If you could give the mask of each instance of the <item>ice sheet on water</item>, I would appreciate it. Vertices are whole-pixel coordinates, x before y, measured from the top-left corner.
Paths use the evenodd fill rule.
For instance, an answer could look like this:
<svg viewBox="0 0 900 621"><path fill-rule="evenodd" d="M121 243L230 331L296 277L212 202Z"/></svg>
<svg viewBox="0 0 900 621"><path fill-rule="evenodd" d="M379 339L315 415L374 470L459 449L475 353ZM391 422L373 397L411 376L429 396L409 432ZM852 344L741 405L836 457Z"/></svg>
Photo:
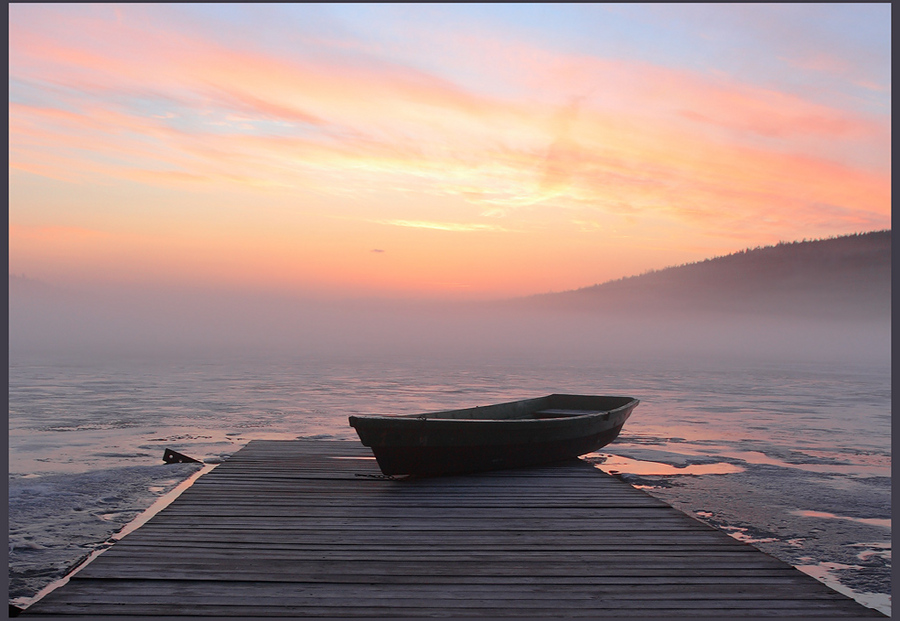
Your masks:
<svg viewBox="0 0 900 621"><path fill-rule="evenodd" d="M42 476L11 476L9 480L9 555L10 575L9 598L14 602L32 596L45 585L62 576L92 551L103 547L109 538L153 503L157 498L173 488L200 468L200 464L173 464L157 466L141 466L94 471L76 474L61 474Z"/></svg>

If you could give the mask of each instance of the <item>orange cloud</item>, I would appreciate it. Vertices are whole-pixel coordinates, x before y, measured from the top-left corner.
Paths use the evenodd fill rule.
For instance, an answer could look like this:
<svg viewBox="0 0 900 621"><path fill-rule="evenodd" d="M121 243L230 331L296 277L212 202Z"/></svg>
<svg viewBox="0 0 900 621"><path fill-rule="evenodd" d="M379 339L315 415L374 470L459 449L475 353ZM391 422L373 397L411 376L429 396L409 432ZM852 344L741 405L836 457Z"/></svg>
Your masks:
<svg viewBox="0 0 900 621"><path fill-rule="evenodd" d="M490 231L504 231L508 229L494 225L479 223L458 223L444 222L422 221L398 220L386 220L379 223L395 226L428 229L455 232Z"/></svg>

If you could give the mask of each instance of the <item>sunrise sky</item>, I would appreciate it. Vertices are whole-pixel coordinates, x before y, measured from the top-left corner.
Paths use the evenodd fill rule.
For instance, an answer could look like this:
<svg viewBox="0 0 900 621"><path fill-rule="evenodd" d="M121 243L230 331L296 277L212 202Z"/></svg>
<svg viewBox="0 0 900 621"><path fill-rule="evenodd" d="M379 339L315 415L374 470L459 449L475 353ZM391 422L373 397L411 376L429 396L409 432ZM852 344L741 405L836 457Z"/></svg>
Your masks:
<svg viewBox="0 0 900 621"><path fill-rule="evenodd" d="M9 9L9 272L62 285L165 285L304 294L490 298L571 289L759 245L890 228L891 36L889 4L467 5L10 4Z"/></svg>

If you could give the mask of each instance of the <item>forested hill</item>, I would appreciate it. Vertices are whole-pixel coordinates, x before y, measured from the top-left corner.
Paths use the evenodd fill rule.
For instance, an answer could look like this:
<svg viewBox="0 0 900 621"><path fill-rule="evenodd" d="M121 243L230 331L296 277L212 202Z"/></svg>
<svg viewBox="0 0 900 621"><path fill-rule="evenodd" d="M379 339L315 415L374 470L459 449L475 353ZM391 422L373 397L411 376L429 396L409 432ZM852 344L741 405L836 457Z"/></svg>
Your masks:
<svg viewBox="0 0 900 621"><path fill-rule="evenodd" d="M522 305L543 308L605 312L645 312L678 314L703 312L803 316L812 318L889 319L891 292L891 230L886 230L819 240L787 243L750 249L696 263L668 268L572 291L539 295L518 300Z"/></svg>

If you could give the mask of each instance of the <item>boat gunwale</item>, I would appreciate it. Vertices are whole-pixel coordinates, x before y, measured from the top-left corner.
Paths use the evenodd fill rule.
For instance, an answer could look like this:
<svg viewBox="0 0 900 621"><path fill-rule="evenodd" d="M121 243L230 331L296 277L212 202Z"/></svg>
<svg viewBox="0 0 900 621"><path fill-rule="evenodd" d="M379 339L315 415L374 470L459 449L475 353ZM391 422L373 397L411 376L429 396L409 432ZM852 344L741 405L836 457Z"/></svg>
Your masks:
<svg viewBox="0 0 900 621"><path fill-rule="evenodd" d="M464 408L417 414L393 415L350 415L351 427L353 419L382 422L388 421L432 422L468 424L475 423L539 423L544 424L561 423L592 417L612 415L622 410L631 409L637 406L640 402L638 398L614 396L610 398L630 399L625 404L608 410L583 410L586 413L544 418L517 417L501 418L459 418L440 416L439 415L457 412L478 410L482 407L487 408L513 404L533 400L529 399L499 404L491 406L478 406L474 408ZM533 399L535 401L556 395L549 395L545 397L540 397ZM563 409L561 408L543 408L547 409ZM532 414L542 410L536 409Z"/></svg>
<svg viewBox="0 0 900 621"><path fill-rule="evenodd" d="M562 422L597 416L605 416L614 412L614 410L590 412L585 414L547 418L506 418L502 419L492 418L448 418L430 417L422 415L415 415L411 416L403 415L394 416L388 415L377 415L355 416L351 418L368 420L389 421L428 422L467 423L541 423Z"/></svg>

